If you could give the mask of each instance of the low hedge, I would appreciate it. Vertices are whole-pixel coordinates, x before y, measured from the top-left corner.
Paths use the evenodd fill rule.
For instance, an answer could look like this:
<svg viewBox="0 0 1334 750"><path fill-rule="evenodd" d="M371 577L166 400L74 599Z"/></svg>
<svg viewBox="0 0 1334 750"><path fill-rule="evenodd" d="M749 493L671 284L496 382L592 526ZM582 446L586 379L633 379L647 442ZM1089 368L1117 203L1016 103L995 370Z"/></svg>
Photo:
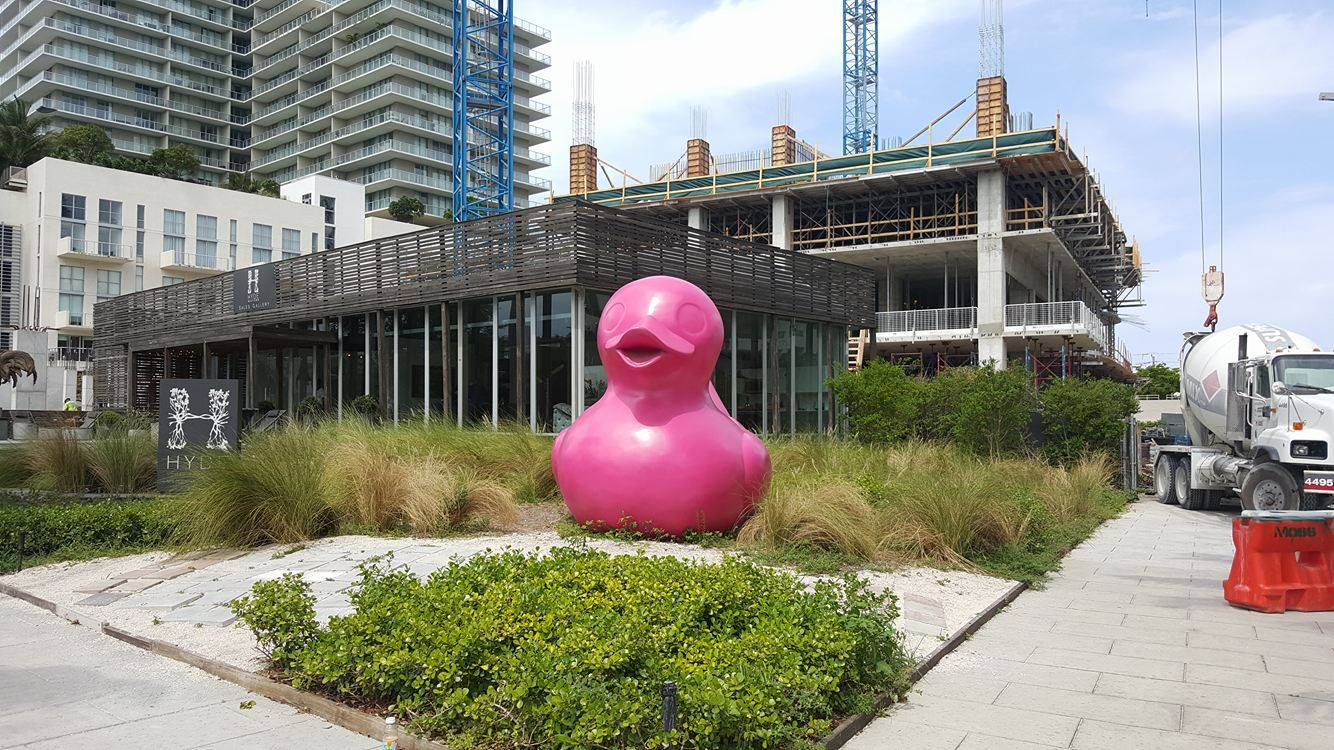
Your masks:
<svg viewBox="0 0 1334 750"><path fill-rule="evenodd" d="M559 548L542 557L513 552L480 555L439 570L424 581L384 564L365 568L351 598L354 612L317 626L309 586L295 575L260 584L232 606L275 664L297 685L398 714L416 731L461 748L772 748L801 746L828 731L833 717L870 709L875 694L904 692L911 663L891 623L898 611L891 595L874 593L853 576L808 587L791 575L732 559L714 565L666 557L618 556L580 548ZM666 680L679 686L679 729L663 731L661 690Z"/></svg>
<svg viewBox="0 0 1334 750"><path fill-rule="evenodd" d="M19 531L27 531L24 545L25 565L114 554L127 554L164 546L169 543L177 524L171 502L163 500L106 500L94 502L48 502L0 501L0 571L12 571L17 567Z"/></svg>

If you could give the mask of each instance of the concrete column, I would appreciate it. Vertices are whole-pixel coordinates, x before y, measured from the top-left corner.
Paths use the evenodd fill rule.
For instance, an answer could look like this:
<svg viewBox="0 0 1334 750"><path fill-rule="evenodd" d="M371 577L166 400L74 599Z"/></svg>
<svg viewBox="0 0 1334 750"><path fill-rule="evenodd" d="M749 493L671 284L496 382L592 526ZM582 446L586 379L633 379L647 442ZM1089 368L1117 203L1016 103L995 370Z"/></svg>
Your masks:
<svg viewBox="0 0 1334 750"><path fill-rule="evenodd" d="M788 250L792 250L792 232L794 224L795 215L794 211L795 207L793 198L785 194L775 194L772 199L772 217L771 221L772 235L772 244L777 247Z"/></svg>
<svg viewBox="0 0 1334 750"><path fill-rule="evenodd" d="M708 231L709 227L709 214L708 210L702 207L696 206L688 208L688 224L690 228Z"/></svg>
<svg viewBox="0 0 1334 750"><path fill-rule="evenodd" d="M887 265L885 272L885 279L884 283L885 287L884 306L881 311L892 311L897 309L897 304L899 300L898 280L896 276L892 265Z"/></svg>
<svg viewBox="0 0 1334 750"><path fill-rule="evenodd" d="M1004 307L1006 303L1006 260L1002 237L1004 226L1005 186L1003 173L997 170L980 173L978 177L977 297L978 353L979 362L993 362L998 369L1006 368L1006 352L1004 338Z"/></svg>

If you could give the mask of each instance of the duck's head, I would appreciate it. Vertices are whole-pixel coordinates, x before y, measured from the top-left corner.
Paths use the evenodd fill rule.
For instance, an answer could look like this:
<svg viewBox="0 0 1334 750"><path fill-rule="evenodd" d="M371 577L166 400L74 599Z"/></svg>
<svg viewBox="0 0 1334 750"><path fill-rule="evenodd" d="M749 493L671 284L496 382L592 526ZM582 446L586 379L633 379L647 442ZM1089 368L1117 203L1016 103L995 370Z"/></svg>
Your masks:
<svg viewBox="0 0 1334 750"><path fill-rule="evenodd" d="M723 324L718 309L707 295L695 285L674 277L654 276L637 280L622 287L610 298L599 320L596 343L611 383L636 388L672 388L678 386L703 387L711 377L722 346Z"/></svg>

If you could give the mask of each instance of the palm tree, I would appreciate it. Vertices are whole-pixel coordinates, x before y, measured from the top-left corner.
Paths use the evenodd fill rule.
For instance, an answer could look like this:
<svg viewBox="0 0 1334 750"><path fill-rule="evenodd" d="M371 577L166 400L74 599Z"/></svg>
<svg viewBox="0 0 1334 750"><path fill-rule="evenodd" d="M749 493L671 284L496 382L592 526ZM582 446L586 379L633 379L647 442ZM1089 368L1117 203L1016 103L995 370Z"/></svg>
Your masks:
<svg viewBox="0 0 1334 750"><path fill-rule="evenodd" d="M50 148L50 137L43 131L46 121L45 117L29 117L27 104L16 97L0 105L0 173L11 166L25 167L46 156Z"/></svg>

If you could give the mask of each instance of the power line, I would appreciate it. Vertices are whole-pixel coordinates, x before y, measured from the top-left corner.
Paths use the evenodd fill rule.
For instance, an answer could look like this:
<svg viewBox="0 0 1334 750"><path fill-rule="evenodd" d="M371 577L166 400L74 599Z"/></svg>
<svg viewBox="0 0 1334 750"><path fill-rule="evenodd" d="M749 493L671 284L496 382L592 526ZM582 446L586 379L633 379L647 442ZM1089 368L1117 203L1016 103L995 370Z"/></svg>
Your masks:
<svg viewBox="0 0 1334 750"><path fill-rule="evenodd" d="M1201 265L1202 273L1207 271L1205 236L1205 227L1203 173L1201 101L1200 87L1199 50L1198 0L1193 0L1194 47L1195 94L1197 129L1197 174L1200 234Z"/></svg>

